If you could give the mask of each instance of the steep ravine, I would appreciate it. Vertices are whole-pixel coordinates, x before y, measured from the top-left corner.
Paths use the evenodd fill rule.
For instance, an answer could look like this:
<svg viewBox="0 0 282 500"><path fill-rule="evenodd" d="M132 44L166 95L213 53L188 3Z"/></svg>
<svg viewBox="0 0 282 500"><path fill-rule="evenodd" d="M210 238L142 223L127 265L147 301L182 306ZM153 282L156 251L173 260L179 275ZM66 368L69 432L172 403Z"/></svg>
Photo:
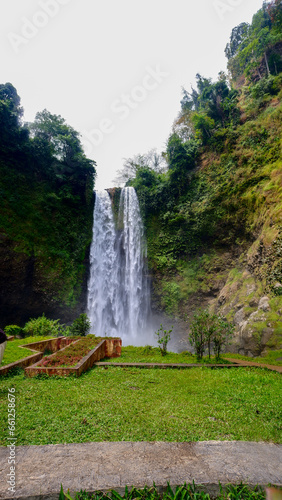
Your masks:
<svg viewBox="0 0 282 500"><path fill-rule="evenodd" d="M241 121L222 146L221 152L206 147L195 170L188 174L186 192L172 204L167 193L159 212L146 212L146 222L149 264L152 277L152 305L155 312L163 312L181 325L184 337L188 337L189 324L196 309L208 307L221 314L235 325L235 335L228 350L251 356L259 355L269 349L282 349L282 234L281 230L282 208L281 198L282 186L281 139L282 91L277 98L268 96L259 104L248 95L241 99ZM148 202L158 195L152 191L151 198L147 196Z"/></svg>

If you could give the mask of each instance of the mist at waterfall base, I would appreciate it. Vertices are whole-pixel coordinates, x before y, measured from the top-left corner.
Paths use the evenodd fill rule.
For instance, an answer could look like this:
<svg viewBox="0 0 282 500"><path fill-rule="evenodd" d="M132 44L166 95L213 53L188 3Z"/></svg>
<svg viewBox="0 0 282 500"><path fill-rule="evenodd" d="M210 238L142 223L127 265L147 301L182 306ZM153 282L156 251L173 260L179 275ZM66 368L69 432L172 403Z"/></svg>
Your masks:
<svg viewBox="0 0 282 500"><path fill-rule="evenodd" d="M91 323L91 333L100 336L113 336L122 338L123 345L157 345L152 320L150 301L150 284L146 264L146 243L144 235L144 228L140 212L138 198L133 187L122 188L118 213L114 215L112 201L107 191L96 192L94 215L93 238L90 253L90 276L88 286L88 292L87 313Z"/></svg>

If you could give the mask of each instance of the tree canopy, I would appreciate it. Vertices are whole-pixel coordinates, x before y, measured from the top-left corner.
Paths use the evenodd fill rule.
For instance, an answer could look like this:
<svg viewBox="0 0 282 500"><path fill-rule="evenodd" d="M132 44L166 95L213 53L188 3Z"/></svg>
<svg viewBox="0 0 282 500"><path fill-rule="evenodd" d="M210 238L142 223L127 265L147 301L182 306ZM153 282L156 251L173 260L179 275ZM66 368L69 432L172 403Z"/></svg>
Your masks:
<svg viewBox="0 0 282 500"><path fill-rule="evenodd" d="M264 1L262 8L253 16L251 25L243 23L233 29L230 37L230 41L225 48L225 53L228 60L228 68L234 81L243 74L250 80L255 81L271 74L276 76L282 69L282 60L280 47L282 40L282 4L281 0L272 0L269 2Z"/></svg>

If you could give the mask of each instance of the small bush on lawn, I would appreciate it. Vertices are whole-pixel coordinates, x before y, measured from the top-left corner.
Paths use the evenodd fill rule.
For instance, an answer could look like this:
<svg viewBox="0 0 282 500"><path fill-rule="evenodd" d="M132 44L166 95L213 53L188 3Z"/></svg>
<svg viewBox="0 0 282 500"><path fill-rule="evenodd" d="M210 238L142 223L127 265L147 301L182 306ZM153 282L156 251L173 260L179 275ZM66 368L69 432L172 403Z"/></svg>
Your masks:
<svg viewBox="0 0 282 500"><path fill-rule="evenodd" d="M56 337L59 335L64 334L65 330L65 327L59 323L59 320L51 320L45 317L44 313L42 316L35 319L31 319L24 325L23 331L25 336L51 336Z"/></svg>
<svg viewBox="0 0 282 500"><path fill-rule="evenodd" d="M5 334L8 336L23 336L23 333L22 328L16 325L7 325L4 329Z"/></svg>
<svg viewBox="0 0 282 500"><path fill-rule="evenodd" d="M219 361L223 346L227 345L229 339L232 335L234 331L234 325L228 322L220 315L210 313L208 310L200 310L195 313L192 321L190 327L189 341L196 351L197 360L202 360L206 347L208 347L209 359L211 355L211 346L213 346L214 354L216 358L216 361Z"/></svg>
<svg viewBox="0 0 282 500"><path fill-rule="evenodd" d="M172 328L169 330L165 330L161 324L159 329L155 334L157 337L157 343L158 341L160 351L162 356L165 356L167 353L167 345L170 340L171 340L171 336L170 335L173 329L173 325Z"/></svg>
<svg viewBox="0 0 282 500"><path fill-rule="evenodd" d="M86 314L80 314L80 316L74 320L73 324L69 327L69 334L72 336L85 336L89 333L91 326L90 320L88 318Z"/></svg>

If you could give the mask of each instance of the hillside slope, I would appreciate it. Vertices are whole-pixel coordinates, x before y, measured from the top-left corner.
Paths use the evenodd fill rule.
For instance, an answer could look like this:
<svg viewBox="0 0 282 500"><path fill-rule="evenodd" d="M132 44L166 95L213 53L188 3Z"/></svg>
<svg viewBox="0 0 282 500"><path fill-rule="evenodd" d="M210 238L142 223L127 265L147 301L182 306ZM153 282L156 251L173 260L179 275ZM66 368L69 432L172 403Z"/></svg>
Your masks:
<svg viewBox="0 0 282 500"><path fill-rule="evenodd" d="M129 182L137 189L145 220L148 242L148 260L152 276L153 308L181 320L186 332L193 314L198 308L207 307L220 313L236 325L236 331L231 349L242 354L257 355L269 348L282 348L282 113L282 62L281 51L282 29L282 5L278 0L272 0L255 14L251 25L243 23L233 30L226 49L231 80L231 85L224 73L220 73L217 83L197 74L197 89L192 88L190 93L184 89L180 112L175 122L164 154L168 167L165 173L159 171L141 155L126 163L134 166L135 177Z"/></svg>
<svg viewBox="0 0 282 500"><path fill-rule="evenodd" d="M185 320L200 306L209 306L221 313L236 324L235 350L247 354L259 354L266 348L281 348L282 340L282 168L281 154L282 108L280 91L275 97L267 96L259 104L249 95L241 98L241 123L232 132L232 136L224 139L221 152L207 149L201 156L196 171L190 173L186 195L172 207L157 214L147 213L148 257L153 276L154 307Z"/></svg>
<svg viewBox="0 0 282 500"><path fill-rule="evenodd" d="M60 318L64 321L68 322L85 310L88 267L89 248L92 238L93 208L93 187L95 176L94 164L84 156L77 134L60 116L52 115L45 110L37 115L34 124L22 125L21 121L22 111L16 90L10 83L0 86L0 184L1 204L0 227L0 279L2 284L0 292L0 319L2 328L8 324L18 324L22 326L30 317L37 317L43 313L52 318Z"/></svg>

